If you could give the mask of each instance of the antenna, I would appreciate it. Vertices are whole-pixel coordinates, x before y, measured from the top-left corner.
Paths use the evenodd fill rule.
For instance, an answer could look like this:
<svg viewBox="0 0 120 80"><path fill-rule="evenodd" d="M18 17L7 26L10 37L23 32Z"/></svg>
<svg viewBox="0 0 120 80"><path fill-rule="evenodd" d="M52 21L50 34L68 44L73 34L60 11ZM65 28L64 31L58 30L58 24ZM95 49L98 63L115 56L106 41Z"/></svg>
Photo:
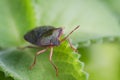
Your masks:
<svg viewBox="0 0 120 80"><path fill-rule="evenodd" d="M71 31L68 35L61 40L61 42L62 42L68 38L74 31L80 27L80 25L79 25Z"/></svg>

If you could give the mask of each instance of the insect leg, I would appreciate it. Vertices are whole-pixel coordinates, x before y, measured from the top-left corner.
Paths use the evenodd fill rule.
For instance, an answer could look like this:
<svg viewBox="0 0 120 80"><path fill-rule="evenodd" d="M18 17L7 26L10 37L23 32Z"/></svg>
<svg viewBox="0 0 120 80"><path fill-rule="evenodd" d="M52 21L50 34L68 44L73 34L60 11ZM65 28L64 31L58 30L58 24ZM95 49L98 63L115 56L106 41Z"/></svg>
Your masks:
<svg viewBox="0 0 120 80"><path fill-rule="evenodd" d="M77 52L77 49L73 47L72 43L70 42L69 38L65 38L67 39L64 39L64 41L67 40L70 45L71 48L76 52ZM63 42L62 39L61 42Z"/></svg>
<svg viewBox="0 0 120 80"><path fill-rule="evenodd" d="M32 69L36 63L36 57L40 54L45 52L48 48L41 50L36 53L34 59L34 60L31 66L30 65L30 69Z"/></svg>
<svg viewBox="0 0 120 80"><path fill-rule="evenodd" d="M54 47L50 47L50 51L49 60L51 64L52 64L56 71L56 76L58 76L58 68L56 66L52 61L53 48Z"/></svg>
<svg viewBox="0 0 120 80"><path fill-rule="evenodd" d="M68 39L67 39L69 43L71 48L76 52L77 52L77 49L75 48L74 47L70 41L69 37Z"/></svg>

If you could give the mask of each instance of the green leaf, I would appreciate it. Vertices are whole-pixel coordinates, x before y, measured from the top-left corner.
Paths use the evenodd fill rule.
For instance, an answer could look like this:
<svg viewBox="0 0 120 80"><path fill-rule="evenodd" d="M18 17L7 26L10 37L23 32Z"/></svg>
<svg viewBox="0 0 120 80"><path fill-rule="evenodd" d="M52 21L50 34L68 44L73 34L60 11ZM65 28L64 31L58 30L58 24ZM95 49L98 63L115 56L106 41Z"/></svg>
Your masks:
<svg viewBox="0 0 120 80"><path fill-rule="evenodd" d="M103 1L97 0L69 0L71 1L65 0L49 0L51 1L43 0L5 0L0 2L0 48L8 48L8 50L5 50L1 52L0 61L1 70L5 72L5 74L14 78L23 80L23 77L25 80L34 79L39 80L39 78L43 80L45 79L50 80L48 79L56 80L55 73L53 70L52 66L48 66L48 64L51 65L48 61L47 58L47 53L40 56L37 62L41 62L41 64L37 64L35 68L33 71L29 71L26 67L28 67L31 62L32 64L33 55L31 55L37 51L30 51L32 50L24 51L20 51L12 48L10 47L22 45L24 44L23 39L23 35L29 30L36 26L43 25L52 25L56 27L65 27L65 33L67 34L74 28L78 25L81 25L80 29L75 32L75 33L71 35L72 40L73 38L73 43L78 43L79 41L79 47L88 46L92 43L97 42L107 41L110 40L114 41L115 39L119 40L120 32L120 27L118 19L114 13ZM73 56L77 54L72 54L72 51L68 50L63 50L67 48L59 46L59 49L55 49L53 59L54 61L61 71L59 79L62 80L63 78L66 80L78 80L83 78L83 80L86 79L86 75L84 72L82 67L80 67L84 65L82 63L78 61L78 57L79 56ZM113 10L116 9L115 11L118 13L120 12L115 8L114 7ZM43 77L43 75L46 75L46 73L48 77ZM116 4L118 0L115 0ZM63 46L66 45L64 42ZM85 58L88 62L90 61ZM76 60L79 62L76 63ZM96 74L99 73L98 71ZM65 75L68 74L69 72L69 75ZM42 68L44 69L39 69Z"/></svg>
<svg viewBox="0 0 120 80"><path fill-rule="evenodd" d="M120 0L113 0L115 1L111 0L104 0L104 1L109 8L116 16L116 19L117 17L120 21L120 8L119 10L120 7L119 2L120 4Z"/></svg>
<svg viewBox="0 0 120 80"><path fill-rule="evenodd" d="M31 1L27 0L23 1L17 0L8 1L10 0L5 0L0 2L1 7L0 11L1 10L0 16L1 18L1 22L0 27L1 25L0 33L1 31L0 38L0 44L2 47L15 46L21 44L21 41L23 41L23 37L24 33L33 27L43 25L52 25L56 27L65 27L65 33L67 34L74 28L78 25L80 25L81 26L79 30L78 30L73 34L72 34L71 38L74 39L74 43L80 42L84 43L83 42L90 40L94 40L98 39L105 37L119 37L120 35L120 31L119 22L115 15L114 15L108 7L109 6L105 5L102 1L97 1L91 0L93 1L79 0L70 0L69 2L66 0L50 0L50 2L46 1L47 0L35 0ZM6 38L6 37L9 39L8 41ZM6 30L7 28L7 32L6 34ZM116 0L116 4L117 2L117 0ZM4 8L1 8L3 7L4 5ZM4 34L4 36L1 35ZM67 3L67 7L66 5ZM102 11L102 15L101 13Z"/></svg>
<svg viewBox="0 0 120 80"><path fill-rule="evenodd" d="M49 80L53 80L54 77L54 80L79 80L79 79L83 80L87 80L87 75L83 70L83 63L79 61L79 59L80 55L72 51L69 45L66 42L61 45L62 46L56 47L54 48L53 59L58 68L59 72L59 76L57 77L56 77L54 68L53 68L48 59L49 53L49 51L46 52L37 57L37 63L33 69L31 70L30 71L28 67L32 64L34 55L37 51L33 50L26 50L24 51L14 49L16 48L12 48L5 50L1 51L0 54L0 66L2 71L4 71L7 76L11 76L12 77L16 80L44 80L42 79Z"/></svg>
<svg viewBox="0 0 120 80"><path fill-rule="evenodd" d="M11 77L6 77L4 73L0 71L0 80L15 80Z"/></svg>
<svg viewBox="0 0 120 80"><path fill-rule="evenodd" d="M36 15L40 15L36 17L37 21L37 25L41 24L44 25L48 24L52 24L58 27L65 27L65 33L67 34L74 28L79 25L80 25L80 28L73 34L72 34L71 38L74 39L74 43L80 42L83 43L85 42L87 44L88 42L86 41L92 40L96 41L99 40L104 37L118 37L116 38L120 37L120 31L119 22L117 18L116 19L116 14L113 14L112 12L104 2L97 0L69 0L71 1L65 0L52 0L49 2L49 6L47 0L38 0L33 2L35 7L34 7L37 12L36 11Z"/></svg>
<svg viewBox="0 0 120 80"><path fill-rule="evenodd" d="M38 14L35 14L36 9L34 7L34 2L29 0L14 0L8 1L10 0L3 0L5 1L0 1L0 11L1 9L0 18L0 34L0 47L5 49L0 51L0 70L4 72L5 74L5 76L10 76L16 80L45 80L53 80L54 77L54 80L79 80L79 79L83 80L87 80L87 75L83 70L84 65L83 63L79 61L79 55L74 53L69 47L68 44L64 43L60 47L56 47L54 53L53 59L56 65L58 66L59 70L59 76L57 77L55 76L55 72L51 64L49 63L48 58L48 54L46 54L50 52L47 52L42 55L38 57L37 63L33 70L29 70L28 68L32 62L33 61L34 53L38 52L33 50L31 50L21 51L11 47L15 46L19 46L23 44L23 35L29 30L34 27L35 27L35 23L37 23L37 19L35 19L37 15ZM7 48L9 49L6 49ZM44 76L45 75L47 76Z"/></svg>
<svg viewBox="0 0 120 80"><path fill-rule="evenodd" d="M32 4L30 0L4 0L5 1L0 1L0 47L9 47L13 46L20 45L23 40L23 36L26 32L28 30L32 28L35 24L34 14L33 13Z"/></svg>
<svg viewBox="0 0 120 80"><path fill-rule="evenodd" d="M104 44L92 44L91 46L87 47L79 47L79 51L80 51L82 56L81 61L84 61L86 65L85 68L85 70L89 72L90 76L89 79L92 80L120 80L119 74L120 72L120 53L119 55L120 51L120 43L116 41L115 41L111 43L107 42L102 43Z"/></svg>

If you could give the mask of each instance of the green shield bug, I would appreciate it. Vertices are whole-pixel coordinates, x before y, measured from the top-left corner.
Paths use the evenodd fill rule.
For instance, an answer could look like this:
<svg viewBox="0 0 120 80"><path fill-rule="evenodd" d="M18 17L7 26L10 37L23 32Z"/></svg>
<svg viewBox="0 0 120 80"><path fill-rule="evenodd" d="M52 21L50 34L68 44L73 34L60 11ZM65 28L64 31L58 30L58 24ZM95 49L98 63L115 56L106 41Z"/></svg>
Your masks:
<svg viewBox="0 0 120 80"><path fill-rule="evenodd" d="M50 63L52 64L56 71L56 76L58 76L58 69L55 64L54 64L52 60L53 48L55 46L59 46L63 41L68 40L69 43L71 47L75 52L77 50L73 47L68 38L72 32L73 32L80 27L78 26L71 31L67 36L60 40L60 38L63 33L63 28L56 28L52 26L41 26L39 27L38 27L28 32L24 35L24 39L30 43L34 45L38 48L40 47L44 47L45 49L38 51L35 55L34 60L31 66L30 67L31 70L36 63L36 58L39 54L43 53L50 48L50 52L49 59ZM25 46L27 47L23 47L26 48L34 48L34 46Z"/></svg>

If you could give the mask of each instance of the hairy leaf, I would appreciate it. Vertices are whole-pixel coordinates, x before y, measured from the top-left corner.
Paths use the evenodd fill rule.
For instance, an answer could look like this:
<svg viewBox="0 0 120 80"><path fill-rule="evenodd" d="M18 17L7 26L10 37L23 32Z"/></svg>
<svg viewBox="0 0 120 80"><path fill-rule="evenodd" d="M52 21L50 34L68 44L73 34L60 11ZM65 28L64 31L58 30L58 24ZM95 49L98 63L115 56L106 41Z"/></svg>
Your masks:
<svg viewBox="0 0 120 80"><path fill-rule="evenodd" d="M23 36L26 32L28 30L32 28L33 26L34 28L34 25L35 21L33 12L32 5L30 0L23 0L25 1L21 0L2 0L4 1L0 1L0 47L9 47L13 46L20 45L23 40Z"/></svg>
<svg viewBox="0 0 120 80"><path fill-rule="evenodd" d="M79 80L87 80L87 76L86 72L83 71L83 67L84 67L83 63L79 61L79 57L80 57L78 53L74 53L71 49L69 45L67 43L63 43L61 46L57 47L54 48L53 59L58 68L59 72L59 76L57 77L56 77L54 68L52 66L49 61L48 56L49 58L49 51L46 52L37 57L37 63L33 69L31 70L30 71L29 67L33 61L34 54L38 51L32 50L27 50L23 51L12 48L5 50L1 51L0 54L0 66L2 71L4 71L7 76L11 76L12 77L16 80L48 80Z"/></svg>
<svg viewBox="0 0 120 80"><path fill-rule="evenodd" d="M49 24L47 25L52 24L58 27L64 27L65 29L65 33L67 34L73 29L77 26L80 25L79 31L78 29L74 34L72 34L71 38L74 39L74 43L80 42L83 43L86 41L92 40L96 40L95 41L105 37L120 37L120 30L119 23L118 18L117 20L115 13L114 15L108 7L108 6L104 4L104 2L97 0L69 0L71 1L65 0L51 0L50 4L48 6L47 0L36 0L38 1L34 1L34 4L36 12L37 18L36 16L37 21L37 25L41 24L44 25Z"/></svg>

